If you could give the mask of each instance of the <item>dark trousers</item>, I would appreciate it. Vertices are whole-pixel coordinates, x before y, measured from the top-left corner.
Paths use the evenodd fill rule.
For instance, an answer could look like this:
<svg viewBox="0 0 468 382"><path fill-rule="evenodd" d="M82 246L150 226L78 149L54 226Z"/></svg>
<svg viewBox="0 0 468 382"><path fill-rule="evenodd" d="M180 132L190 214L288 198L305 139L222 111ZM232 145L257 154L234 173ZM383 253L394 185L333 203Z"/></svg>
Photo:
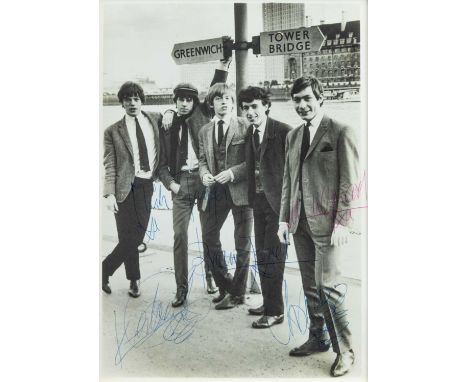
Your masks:
<svg viewBox="0 0 468 382"><path fill-rule="evenodd" d="M211 188L210 193L205 211L200 212L202 224L202 234L206 257L205 261L210 263L215 281L219 288L226 291L234 296L243 296L245 293L249 268L250 252L251 245L250 238L253 221L252 209L246 206L234 206L229 189L227 185L216 184ZM232 211L234 222L234 234L236 254L236 269L233 279L225 270L224 257L220 241L220 231L230 211Z"/></svg>
<svg viewBox="0 0 468 382"><path fill-rule="evenodd" d="M173 219L174 241L174 267L177 290L188 290L188 228L194 205L201 206L204 192L204 187L200 180L198 172L181 172L179 176L180 189L177 195L173 195ZM213 276L208 262L204 261L205 271L207 279ZM227 273L225 261L223 266Z"/></svg>
<svg viewBox="0 0 468 382"><path fill-rule="evenodd" d="M345 352L351 348L351 335L348 318L348 312L344 303L346 292L346 284L337 284L337 277L339 273L338 257L339 253L339 247L330 245L330 236L318 237L312 234L306 219L301 219L296 232L293 236L302 279L303 288L307 301L310 323L310 339L321 341L327 340L327 336L331 341L334 352L339 353Z"/></svg>
<svg viewBox="0 0 468 382"><path fill-rule="evenodd" d="M139 280L141 276L140 274L138 246L143 242L151 211L151 200L153 192L153 179L144 179L136 177L132 186L130 193L124 201L118 204L118 212L114 214L115 216L119 242L112 252L105 258L102 264L103 272L108 275L112 275L124 262L127 280Z"/></svg>
<svg viewBox="0 0 468 382"><path fill-rule="evenodd" d="M283 278L287 249L286 245L281 244L277 235L279 223L279 216L274 212L266 198L264 193L257 193L255 197L253 206L254 222L255 241L257 264L259 272L263 298L264 314L267 316L277 316L284 313L284 307L282 291Z"/></svg>

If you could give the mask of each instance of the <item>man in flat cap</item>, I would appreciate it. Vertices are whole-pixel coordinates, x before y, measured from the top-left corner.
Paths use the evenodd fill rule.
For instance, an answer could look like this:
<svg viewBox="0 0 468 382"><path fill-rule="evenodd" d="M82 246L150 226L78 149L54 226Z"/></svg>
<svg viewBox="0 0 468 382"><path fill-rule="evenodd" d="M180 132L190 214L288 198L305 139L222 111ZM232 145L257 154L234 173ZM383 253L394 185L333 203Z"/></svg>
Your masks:
<svg viewBox="0 0 468 382"><path fill-rule="evenodd" d="M165 156L161 158L160 179L166 188L172 192L173 202L174 257L174 266L177 289L175 298L172 302L173 308L183 305L186 299L189 288L188 281L188 227L194 204L197 203L200 210L205 189L200 179L198 172L198 154L199 148L198 135L201 127L211 120L211 110L206 103L200 103L197 88L189 83L179 83L174 90L174 100L176 107L176 112L166 112L164 122L169 126L165 134ZM228 74L227 70L231 61L231 57L220 61L220 67L216 71L210 86L219 82L225 82ZM218 292L213 281L212 272L205 260L205 269L208 293L212 294ZM226 274L228 269L224 262L223 266Z"/></svg>

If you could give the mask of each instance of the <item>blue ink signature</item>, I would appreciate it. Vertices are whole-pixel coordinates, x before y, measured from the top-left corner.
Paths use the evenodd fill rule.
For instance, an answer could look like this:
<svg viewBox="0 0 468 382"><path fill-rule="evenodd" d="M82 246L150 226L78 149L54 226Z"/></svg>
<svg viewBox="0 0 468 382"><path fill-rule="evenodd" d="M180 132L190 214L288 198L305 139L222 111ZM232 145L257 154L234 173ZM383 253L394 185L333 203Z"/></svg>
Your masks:
<svg viewBox="0 0 468 382"><path fill-rule="evenodd" d="M156 183L155 187L156 189L153 194L153 196L154 200L152 201L151 208L153 209L164 210L168 210L172 209L172 206L170 207L167 200L165 193L165 189L163 189L162 183Z"/></svg>
<svg viewBox="0 0 468 382"><path fill-rule="evenodd" d="M114 310L114 321L116 345L115 365L122 365L124 359L129 352L140 347L147 341L152 339L151 347L159 346L166 341L178 344L182 343L191 337L196 326L200 321L206 318L210 311L211 302L205 298L192 301L181 309L174 310L169 302L165 302L158 299L159 284L158 283L152 302L145 307L139 314L138 318L134 319L127 317L128 300L123 312L119 314ZM121 321L117 318L121 315Z"/></svg>
<svg viewBox="0 0 468 382"><path fill-rule="evenodd" d="M287 281L285 279L283 282L284 287L283 292L285 307L285 316L288 326L288 333L286 339L282 338L270 328L271 335L281 344L288 345L292 338L298 335L303 335L310 330L310 318L308 312L308 308L307 299L304 294L303 288L301 288L297 304L293 304L289 302ZM316 306L313 307L314 311L323 314L328 305L331 314L335 317L337 328L335 335L330 334L325 326L322 333L328 332L330 338L326 341L332 341L334 335L339 343L341 340L339 334L341 330L349 325L349 321L345 320L348 310L342 307L348 288L346 284L342 283L335 285L335 289L339 290L341 295L335 305L330 300L330 296L329 292L323 291L324 295Z"/></svg>
<svg viewBox="0 0 468 382"><path fill-rule="evenodd" d="M146 237L148 241L153 240L155 239L156 235L157 232L160 231L157 221L155 217L151 216L145 233L145 237Z"/></svg>

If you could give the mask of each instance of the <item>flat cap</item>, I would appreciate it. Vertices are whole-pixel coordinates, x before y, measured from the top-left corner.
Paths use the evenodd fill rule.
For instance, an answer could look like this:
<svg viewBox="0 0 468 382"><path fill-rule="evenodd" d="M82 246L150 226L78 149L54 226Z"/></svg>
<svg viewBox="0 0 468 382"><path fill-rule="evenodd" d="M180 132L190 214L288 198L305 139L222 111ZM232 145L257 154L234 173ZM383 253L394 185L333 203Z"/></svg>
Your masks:
<svg viewBox="0 0 468 382"><path fill-rule="evenodd" d="M197 97L198 95L198 91L197 89L193 84L189 83L179 83L174 89L174 95L175 97L184 95L186 96Z"/></svg>

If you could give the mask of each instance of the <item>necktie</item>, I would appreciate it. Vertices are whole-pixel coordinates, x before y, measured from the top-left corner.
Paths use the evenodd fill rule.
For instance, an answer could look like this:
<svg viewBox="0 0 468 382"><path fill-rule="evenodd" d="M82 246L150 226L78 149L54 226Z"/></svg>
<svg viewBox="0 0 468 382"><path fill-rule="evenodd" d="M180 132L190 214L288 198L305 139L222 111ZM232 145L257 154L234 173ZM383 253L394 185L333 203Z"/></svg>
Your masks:
<svg viewBox="0 0 468 382"><path fill-rule="evenodd" d="M304 134L304 138L306 142L307 148L308 149L310 145L310 128L311 124L309 120L306 125L305 127Z"/></svg>
<svg viewBox="0 0 468 382"><path fill-rule="evenodd" d="M306 155L310 145L310 133L309 129L310 123L309 121L304 127L303 136L303 138L301 150L301 164L304 159Z"/></svg>
<svg viewBox="0 0 468 382"><path fill-rule="evenodd" d="M185 122L185 120L182 120L181 125L182 132L181 137L181 146L182 162L184 165L186 161L188 156L188 128Z"/></svg>
<svg viewBox="0 0 468 382"><path fill-rule="evenodd" d="M257 127L258 126L254 126L255 130L253 135L255 151L256 149L257 151L260 144L259 139L259 131Z"/></svg>
<svg viewBox="0 0 468 382"><path fill-rule="evenodd" d="M308 123L304 126L303 137L303 139L301 149L301 153L300 157L301 157L300 163L299 174L299 186L302 193L303 188L302 179L302 170L304 161L308 150L309 150L310 144L310 132L309 130L310 122L306 122ZM302 199L301 204L301 209L305 208L304 207Z"/></svg>
<svg viewBox="0 0 468 382"><path fill-rule="evenodd" d="M223 140L224 135L223 126L224 122L223 120L219 120L218 123L218 136L217 142L219 147L220 146Z"/></svg>
<svg viewBox="0 0 468 382"><path fill-rule="evenodd" d="M137 118L135 118L136 128L136 132L138 147L140 163L140 169L143 171L150 171L149 161L148 156L147 148L144 136L141 128Z"/></svg>

